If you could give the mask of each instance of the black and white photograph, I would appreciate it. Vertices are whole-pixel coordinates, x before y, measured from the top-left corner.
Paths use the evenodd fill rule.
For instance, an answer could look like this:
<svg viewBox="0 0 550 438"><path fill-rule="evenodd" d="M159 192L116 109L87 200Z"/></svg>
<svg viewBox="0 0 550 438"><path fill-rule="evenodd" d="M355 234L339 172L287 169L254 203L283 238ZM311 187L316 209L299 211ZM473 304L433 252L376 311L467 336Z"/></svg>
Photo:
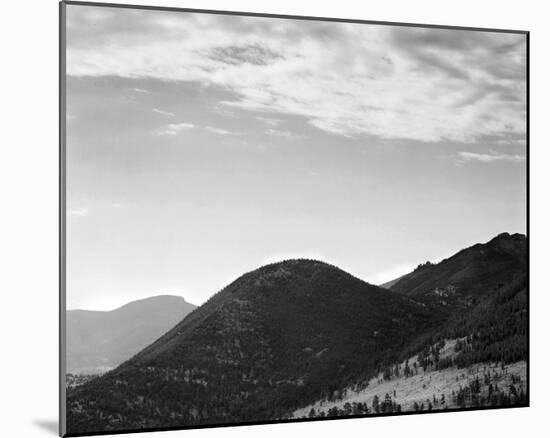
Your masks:
<svg viewBox="0 0 550 438"><path fill-rule="evenodd" d="M60 3L61 109L61 434L69 436L306 421L519 407L530 405L529 365L528 98L529 33L523 30L474 28L213 11L165 9L69 2Z"/></svg>

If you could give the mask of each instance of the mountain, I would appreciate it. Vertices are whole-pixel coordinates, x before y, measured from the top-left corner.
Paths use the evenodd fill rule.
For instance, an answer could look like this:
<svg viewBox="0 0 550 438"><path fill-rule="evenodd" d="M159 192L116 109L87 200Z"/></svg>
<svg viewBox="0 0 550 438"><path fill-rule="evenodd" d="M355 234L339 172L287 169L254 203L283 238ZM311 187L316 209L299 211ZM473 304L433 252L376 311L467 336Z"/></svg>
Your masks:
<svg viewBox="0 0 550 438"><path fill-rule="evenodd" d="M290 418L331 403L363 397L364 402L383 397L388 408L416 410L415 403L430 408L425 395L433 391L432 403L444 396L456 406L497 406L528 403L525 388L528 318L527 239L522 235L501 234L487 243L471 246L436 264L426 263L399 279L387 289L371 285L334 266L316 260L289 260L265 266L243 275L192 312L160 338L112 371L69 390L67 404L69 433L253 422ZM332 416L349 411L349 406L335 407L320 414ZM401 407L396 406L389 393L374 393L392 386ZM363 402L359 413L373 413ZM514 373L502 376L505 365ZM404 398L401 392L404 387L411 389Z"/></svg>
<svg viewBox="0 0 550 438"><path fill-rule="evenodd" d="M426 263L420 265L412 272L387 283L382 286L419 301L435 315L443 319L443 323L427 331L411 341L401 351L397 360L386 363L383 370L367 379L360 376L354 381L344 384L338 389L339 397L324 397L303 406L292 413L291 418L329 417L412 411L456 409L470 407L526 406L529 402L527 373L528 345L528 311L527 238L519 234L512 235L504 233L484 244L478 244L463 250L438 264Z"/></svg>
<svg viewBox="0 0 550 438"><path fill-rule="evenodd" d="M483 244L477 244L463 250L437 264L427 263L419 265L414 271L395 280L385 284L388 289L420 300L436 302L442 305L469 305L489 292L496 286L509 284L527 271L527 247L525 235L504 233Z"/></svg>
<svg viewBox="0 0 550 438"><path fill-rule="evenodd" d="M386 364L383 370L366 380L360 376L354 381L343 385L338 389L339 397L325 397L303 406L291 414L292 418L328 417L412 411L457 409L471 407L528 406L528 334L529 320L527 271L516 268L513 281L503 284L499 276L494 277L494 284L464 308L450 305L444 309L452 308L450 314L441 325L426 332L408 344L402 351L398 360ZM441 314L441 303L427 299L425 304L435 314ZM468 291L463 289L461 294L467 297Z"/></svg>
<svg viewBox="0 0 550 438"><path fill-rule="evenodd" d="M94 374L114 368L137 353L171 328L196 307L177 296L162 295L131 302L114 310L108 311L69 310L66 315L67 359L67 373L74 373Z"/></svg>
<svg viewBox="0 0 550 438"><path fill-rule="evenodd" d="M148 347L113 371L75 389L68 396L68 430L75 433L106 430L254 421L280 418L308 401L331 394L344 383L360 375L369 376L375 372L410 340L434 326L435 322L428 309L411 298L371 285L331 265L314 260L289 260L262 267L239 278L191 313L171 330Z"/></svg>
<svg viewBox="0 0 550 438"><path fill-rule="evenodd" d="M427 331L409 344L401 353L401 360L421 352L421 357L432 357L432 363L439 356L433 354L435 344L451 340L456 343L456 350L451 362L438 362L437 367L450 366L467 367L477 363L498 361L508 363L527 359L528 300L527 241L526 235L502 233L486 243L473 245L436 264L428 263L419 265L413 272L401 277L393 284L389 286L389 290L408 296L425 305L433 314L445 322L439 326Z"/></svg>

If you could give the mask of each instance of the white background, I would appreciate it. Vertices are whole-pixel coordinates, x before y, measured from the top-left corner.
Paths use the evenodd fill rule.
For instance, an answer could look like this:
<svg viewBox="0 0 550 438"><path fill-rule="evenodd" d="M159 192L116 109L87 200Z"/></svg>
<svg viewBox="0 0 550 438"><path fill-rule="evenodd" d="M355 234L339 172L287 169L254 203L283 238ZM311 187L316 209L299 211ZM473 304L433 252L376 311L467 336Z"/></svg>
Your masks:
<svg viewBox="0 0 550 438"><path fill-rule="evenodd" d="M0 101L1 120L0 139L0 283L1 287L0 434L4 436L53 437L57 434L58 282L58 128L58 8L56 0L2 1L0 33L1 86ZM330 437L357 434L416 437L541 436L548 427L550 387L549 323L550 293L546 283L549 213L549 189L548 99L550 27L544 1L442 0L380 0L369 2L349 0L307 2L294 0L234 0L144 1L134 0L133 3L213 9L393 21L520 29L531 31L531 340L531 408L523 409L412 416L170 432L162 433L161 437L254 437L260 433L265 437L316 435ZM140 434L143 438L156 435Z"/></svg>

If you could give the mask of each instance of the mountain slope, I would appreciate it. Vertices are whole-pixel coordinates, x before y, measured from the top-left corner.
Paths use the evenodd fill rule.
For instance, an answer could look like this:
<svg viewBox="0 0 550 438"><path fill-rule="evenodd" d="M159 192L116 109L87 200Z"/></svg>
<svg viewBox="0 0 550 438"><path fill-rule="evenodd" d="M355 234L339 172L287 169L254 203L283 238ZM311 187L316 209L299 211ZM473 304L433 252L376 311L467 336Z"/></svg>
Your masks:
<svg viewBox="0 0 550 438"><path fill-rule="evenodd" d="M360 375L369 376L378 371L382 363L390 359L394 351L402 349L408 341L436 324L428 309L407 297L368 284L337 268L321 262L306 260L291 260L263 267L242 276L213 297L154 343L115 370L74 390L68 398L68 425L71 432L152 427L181 426L199 424L253 421L280 418L307 402L330 394L344 383Z"/></svg>
<svg viewBox="0 0 550 438"><path fill-rule="evenodd" d="M527 356L528 299L527 254L527 243L525 235L503 233L484 244L477 244L463 250L437 264L428 263L421 265L413 272L404 276L388 289L412 297L425 305L436 315L445 320L444 324L433 330L429 330L411 342L402 354L402 358L413 355L444 339L455 339L461 337L468 337L469 344L456 361L458 365L465 366L482 361L502 361L525 360Z"/></svg>
<svg viewBox="0 0 550 438"><path fill-rule="evenodd" d="M111 369L128 359L162 335L196 307L186 302L182 297L163 295L132 302L111 311L99 311L73 310L67 311L66 319L67 325L67 373L96 373Z"/></svg>
<svg viewBox="0 0 550 438"><path fill-rule="evenodd" d="M527 264L526 238L524 235L503 233L486 243L473 245L436 264L427 263L419 266L413 272L401 277L387 286L390 290L420 299L447 304L456 304L467 305L489 292L497 286L507 284L517 279L518 274L525 273Z"/></svg>
<svg viewBox="0 0 550 438"><path fill-rule="evenodd" d="M191 313L163 336L113 371L69 391L67 406L69 432L80 433L104 430L131 429L272 420L289 417L299 409L323 400L338 401L346 388L364 389L364 383L379 375L402 383L403 370L398 378L394 367L412 357L416 358L415 373L429 373L426 378L441 381L440 371L455 381L458 369L466 384L472 374L466 369L499 362L524 367L527 356L528 305L526 237L518 235L501 234L489 242L472 246L435 265L426 264L395 282L389 290L370 285L333 266L310 260L291 260L262 267L239 278ZM440 351L449 339L455 342L453 356L441 356ZM422 380L422 393L437 388ZM409 381L406 385L415 391L417 381ZM494 403L479 395L478 403ZM511 396L504 391L499 395L503 400ZM474 405L470 394L466 405ZM525 404L525 398L519 397L516 402ZM461 395L455 403L462 407Z"/></svg>
<svg viewBox="0 0 550 438"><path fill-rule="evenodd" d="M399 281L406 276L410 274L409 272L409 274L405 274L399 277L395 278L394 279L378 285L379 287L387 289L391 289L391 287Z"/></svg>
<svg viewBox="0 0 550 438"><path fill-rule="evenodd" d="M383 371L369 380L359 378L350 384L344 385L338 390L339 397L326 397L295 411L293 417L339 416L343 415L401 411L443 409L486 406L528 405L527 370L528 348L528 315L527 272L516 271L517 279L505 285L498 285L487 293L482 295L471 308L464 309L454 308L455 312L439 327L423 334L404 349L399 360L386 365Z"/></svg>

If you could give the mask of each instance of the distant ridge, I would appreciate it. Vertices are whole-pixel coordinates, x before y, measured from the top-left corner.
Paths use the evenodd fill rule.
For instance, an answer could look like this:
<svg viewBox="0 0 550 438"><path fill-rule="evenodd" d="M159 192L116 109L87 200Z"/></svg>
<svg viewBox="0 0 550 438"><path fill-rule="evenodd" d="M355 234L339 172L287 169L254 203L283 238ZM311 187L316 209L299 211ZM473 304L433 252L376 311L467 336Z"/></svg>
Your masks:
<svg viewBox="0 0 550 438"><path fill-rule="evenodd" d="M387 289L389 289L400 280L408 274L404 274L392 280L386 282L379 285L379 287Z"/></svg>
<svg viewBox="0 0 550 438"><path fill-rule="evenodd" d="M170 295L161 295L133 301L111 311L69 310L66 315L67 323L66 335L67 339L67 372L74 373L94 374L103 372L113 368L131 357L164 333L196 307L185 301L182 297Z"/></svg>

